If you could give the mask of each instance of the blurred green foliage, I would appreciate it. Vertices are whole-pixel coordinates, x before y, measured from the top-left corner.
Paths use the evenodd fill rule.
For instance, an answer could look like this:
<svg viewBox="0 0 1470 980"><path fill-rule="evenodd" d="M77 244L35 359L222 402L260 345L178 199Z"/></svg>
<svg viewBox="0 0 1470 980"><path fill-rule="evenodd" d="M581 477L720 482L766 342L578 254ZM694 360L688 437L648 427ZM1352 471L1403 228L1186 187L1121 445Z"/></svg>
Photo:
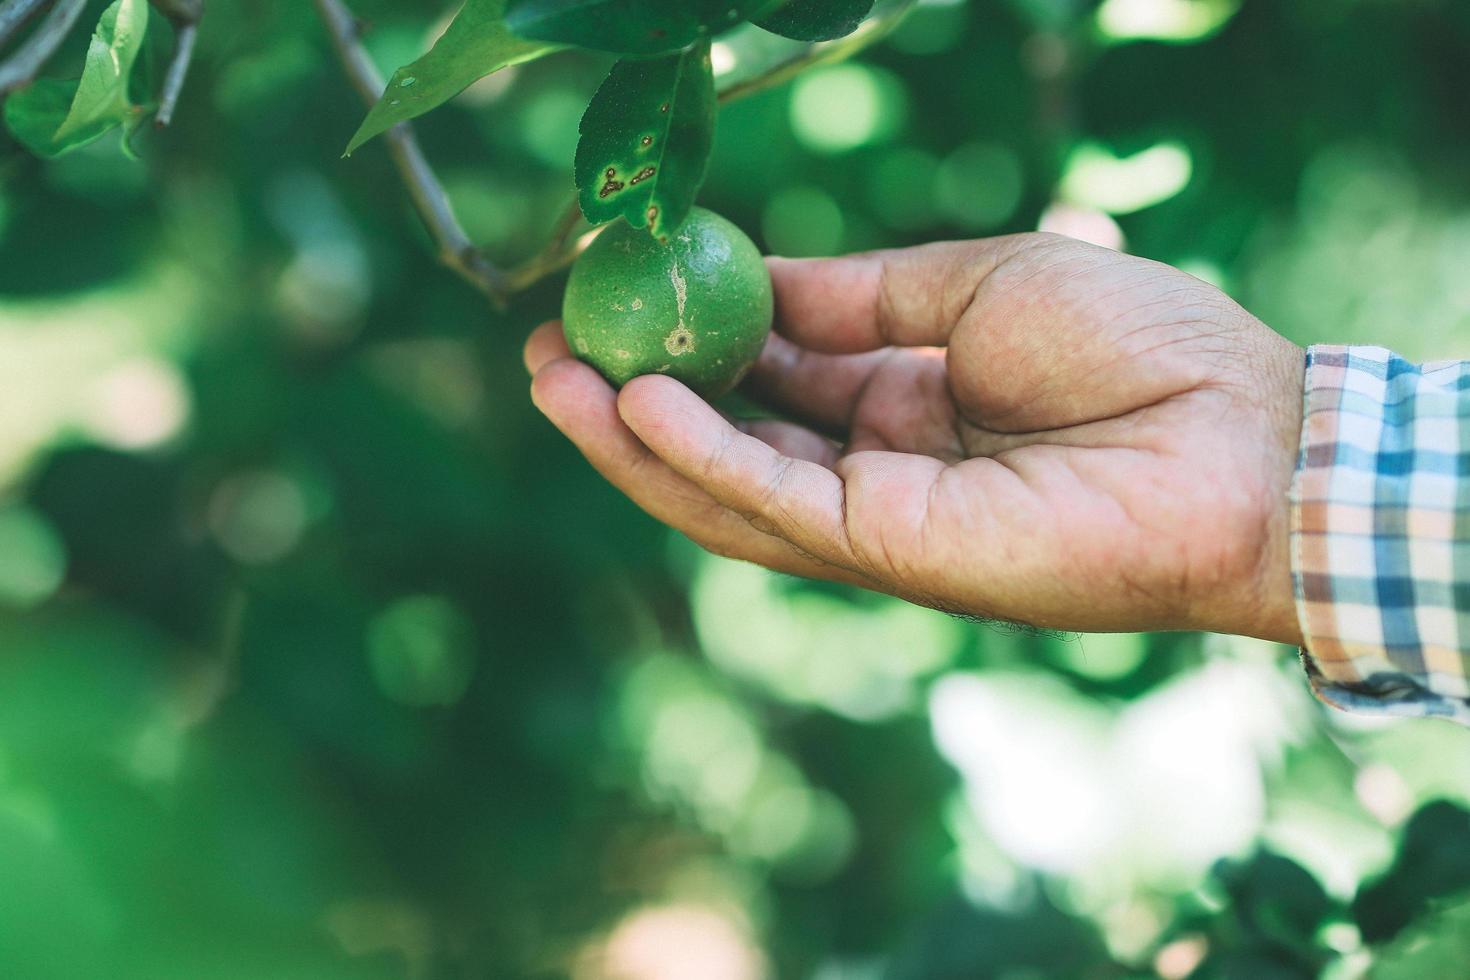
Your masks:
<svg viewBox="0 0 1470 980"><path fill-rule="evenodd" d="M130 160L113 134L52 162L7 143L0 155L0 975L7 978L750 977L1458 977L1470 963L1470 733L1439 722L1371 723L1328 712L1311 700L1291 652L1252 641L1182 635L1071 637L1013 634L703 556L607 488L529 406L518 346L529 328L557 311L560 283L550 279L501 316L437 264L380 147L339 158L362 116L306 3L211 4L174 127L137 136ZM882 47L723 109L703 203L733 218L772 251L814 254L1049 226L1121 245L1211 278L1295 341L1377 342L1419 358L1458 356L1470 338L1470 7L1457 0L1270 3L1266 0L931 0ZM503 262L534 253L568 195L577 119L609 59L569 51L493 75L419 123L421 137L471 235ZM420 56L450 11L440 4L361 0L372 55L388 70ZM736 78L789 49L742 30L715 44L715 71ZM80 32L52 73L79 75L88 41Z"/></svg>

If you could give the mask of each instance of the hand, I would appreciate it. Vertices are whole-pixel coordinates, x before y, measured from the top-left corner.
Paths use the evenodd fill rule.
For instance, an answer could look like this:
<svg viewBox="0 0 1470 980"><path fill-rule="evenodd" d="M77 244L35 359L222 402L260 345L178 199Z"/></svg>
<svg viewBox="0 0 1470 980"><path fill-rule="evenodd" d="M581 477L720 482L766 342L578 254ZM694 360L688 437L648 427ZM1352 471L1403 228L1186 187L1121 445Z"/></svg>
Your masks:
<svg viewBox="0 0 1470 980"><path fill-rule="evenodd" d="M558 322L540 326L525 345L534 401L605 476L647 511L712 551L794 574L853 583L945 610L1063 630L1206 629L1299 644L1289 567L1287 490L1297 457L1305 355L1212 287L1170 267L1052 235L1035 234L815 260L769 260L777 297L777 328L744 390L789 420L729 421L678 382L664 376L640 376L616 394L591 367L570 358Z"/></svg>

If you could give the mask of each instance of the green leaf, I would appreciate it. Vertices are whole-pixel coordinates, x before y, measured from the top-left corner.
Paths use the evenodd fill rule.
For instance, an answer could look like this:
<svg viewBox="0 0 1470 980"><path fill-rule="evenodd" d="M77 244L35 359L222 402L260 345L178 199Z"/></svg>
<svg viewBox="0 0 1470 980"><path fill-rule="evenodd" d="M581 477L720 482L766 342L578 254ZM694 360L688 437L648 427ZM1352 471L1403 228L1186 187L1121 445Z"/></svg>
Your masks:
<svg viewBox="0 0 1470 980"><path fill-rule="evenodd" d="M40 79L11 95L4 105L5 124L21 143L40 156L55 157L95 140L118 125L136 122L140 115L127 96L128 79L146 34L148 7L145 0L116 0L101 16L89 46L80 80Z"/></svg>
<svg viewBox="0 0 1470 980"><path fill-rule="evenodd" d="M115 116L107 116L74 129L63 138L56 135L71 110L79 79L41 78L9 97L4 104L4 121L11 134L33 153L43 157L57 157L90 143L123 123L130 126L142 118L141 113L132 112L120 119ZM129 145L123 142L123 148L129 156L134 156Z"/></svg>
<svg viewBox="0 0 1470 980"><path fill-rule="evenodd" d="M756 25L768 31L800 41L815 42L830 40L846 36L855 30L872 9L875 0L789 0L773 12L755 21Z"/></svg>
<svg viewBox="0 0 1470 980"><path fill-rule="evenodd" d="M55 139L56 132L66 117L77 84L76 80L63 80L42 78L12 94L4 103L4 116L7 127L19 142L38 155L54 157L80 143L62 144ZM94 139L101 132L90 135Z"/></svg>
<svg viewBox="0 0 1470 980"><path fill-rule="evenodd" d="M68 114L55 133L55 140L65 141L77 134L93 132L100 123L107 122L109 127L126 121L134 111L127 97L128 79L145 37L148 19L148 3L144 0L116 0L102 14L89 45L82 74Z"/></svg>
<svg viewBox="0 0 1470 980"><path fill-rule="evenodd" d="M505 19L511 30L522 37L553 41L620 54L649 55L681 49L700 37L717 33L772 8L772 0L510 0Z"/></svg>
<svg viewBox="0 0 1470 980"><path fill-rule="evenodd" d="M716 105L708 41L702 41L681 52L649 59L624 59L616 63L592 99L581 122L574 171L582 211L592 223L606 222L622 215L635 227L649 226L653 236L665 241L686 218L703 179L712 145Z"/></svg>
<svg viewBox="0 0 1470 980"><path fill-rule="evenodd" d="M478 79L508 66L533 60L559 49L559 45L521 39L509 32L504 19L506 0L467 0L446 31L425 56L395 71L379 101L374 105L346 148L347 154L398 123L417 117L450 99Z"/></svg>

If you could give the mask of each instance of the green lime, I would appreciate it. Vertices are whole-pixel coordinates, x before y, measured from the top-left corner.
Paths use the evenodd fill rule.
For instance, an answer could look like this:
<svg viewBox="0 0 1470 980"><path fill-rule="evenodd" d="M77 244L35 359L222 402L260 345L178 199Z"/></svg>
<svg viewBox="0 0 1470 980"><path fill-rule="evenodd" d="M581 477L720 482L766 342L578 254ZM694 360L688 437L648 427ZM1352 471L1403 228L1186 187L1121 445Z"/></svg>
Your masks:
<svg viewBox="0 0 1470 980"><path fill-rule="evenodd" d="M661 373L678 379L707 399L732 390L757 358L769 333L773 312L772 284L757 247L734 224L707 210L696 207L669 242L661 244L646 231L619 221L603 231L576 261L570 276L563 304L564 333L573 352L618 386L639 375Z"/></svg>

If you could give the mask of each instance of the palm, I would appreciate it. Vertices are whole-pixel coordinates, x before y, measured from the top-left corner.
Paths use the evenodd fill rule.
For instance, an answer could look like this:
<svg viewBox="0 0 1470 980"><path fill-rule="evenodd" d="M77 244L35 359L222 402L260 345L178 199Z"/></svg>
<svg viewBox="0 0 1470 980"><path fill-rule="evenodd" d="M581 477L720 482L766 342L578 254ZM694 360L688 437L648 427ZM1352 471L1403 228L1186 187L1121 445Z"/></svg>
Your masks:
<svg viewBox="0 0 1470 980"><path fill-rule="evenodd" d="M1169 268L1048 236L1026 236L985 246L944 245L821 266L776 264L780 327L747 388L794 422L746 423L741 428L769 445L768 457L665 379L640 379L622 397L623 416L672 471L662 494L623 479L605 453L599 467L650 510L716 549L797 573L848 580L953 610L1073 629L1224 625L1257 601L1258 566L1272 556L1272 499L1283 491L1279 456L1290 453L1296 420L1258 408L1277 379L1290 386L1289 348L1215 290Z"/></svg>

